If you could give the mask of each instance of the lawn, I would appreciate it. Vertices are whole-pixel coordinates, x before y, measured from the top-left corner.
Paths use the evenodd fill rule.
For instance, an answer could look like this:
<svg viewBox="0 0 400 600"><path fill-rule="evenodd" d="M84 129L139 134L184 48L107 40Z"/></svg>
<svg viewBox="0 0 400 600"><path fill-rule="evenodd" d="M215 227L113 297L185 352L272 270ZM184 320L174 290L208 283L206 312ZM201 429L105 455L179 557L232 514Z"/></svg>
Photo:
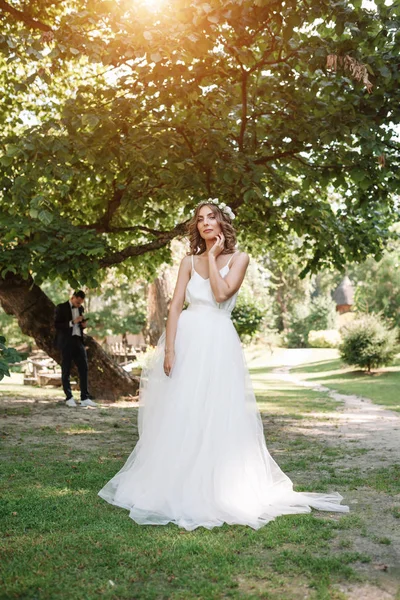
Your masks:
<svg viewBox="0 0 400 600"><path fill-rule="evenodd" d="M96 493L122 465L137 440L137 409L133 403L104 404L97 410L68 409L57 401L60 392L34 390L10 383L0 384L1 458L1 553L2 577L0 599L83 599L176 600L207 599L344 600L351 586L360 586L369 580L373 586L381 586L378 567L391 552L392 528L399 523L400 503L395 498L400 492L400 469L395 463L379 468L363 468L364 450L356 444L345 445L341 439L325 439L316 433L306 436L295 432L296 424L308 419L317 424L342 406L327 395L284 383L276 378L270 357L266 354L249 364L264 423L267 443L272 455L293 480L296 489L314 491L338 490L351 506L350 514L324 513L284 516L256 531L248 527L223 525L210 531L202 528L189 532L174 526L139 526L129 519L128 511L107 505ZM376 505L384 516L378 526L369 513Z"/></svg>
<svg viewBox="0 0 400 600"><path fill-rule="evenodd" d="M345 365L339 358L333 359L331 357L323 358L325 350L315 350L315 360L299 366L291 367L291 372L304 381L313 381L344 394L353 394L367 398L391 410L400 412L400 355L397 356L395 362L390 366L374 370L371 374Z"/></svg>

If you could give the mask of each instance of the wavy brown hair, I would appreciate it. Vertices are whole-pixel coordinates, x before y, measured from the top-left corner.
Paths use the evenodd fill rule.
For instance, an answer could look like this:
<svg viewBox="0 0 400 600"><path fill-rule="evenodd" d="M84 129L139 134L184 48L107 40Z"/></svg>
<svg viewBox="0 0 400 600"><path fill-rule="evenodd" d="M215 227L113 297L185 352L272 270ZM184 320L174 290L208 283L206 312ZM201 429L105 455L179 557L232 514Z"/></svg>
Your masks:
<svg viewBox="0 0 400 600"><path fill-rule="evenodd" d="M201 201L196 207L193 216L187 224L187 231L190 245L190 249L187 255L203 254L206 250L206 245L205 241L201 236L197 227L199 214L200 209L204 206L209 206L212 210L220 226L225 238L224 248L221 254L232 254L236 249L236 233L232 225L232 222L229 216L225 213L214 203L207 201Z"/></svg>

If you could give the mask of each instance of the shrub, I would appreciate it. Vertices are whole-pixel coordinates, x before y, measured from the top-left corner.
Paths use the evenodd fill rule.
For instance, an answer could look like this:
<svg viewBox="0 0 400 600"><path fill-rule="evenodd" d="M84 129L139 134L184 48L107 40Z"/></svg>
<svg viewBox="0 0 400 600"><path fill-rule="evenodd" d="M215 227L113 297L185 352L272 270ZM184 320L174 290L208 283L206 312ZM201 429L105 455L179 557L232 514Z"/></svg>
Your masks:
<svg viewBox="0 0 400 600"><path fill-rule="evenodd" d="M395 355L399 350L397 342L397 330L388 328L379 315L371 314L363 314L347 325L342 327L340 331L342 335L343 340L339 347L340 354L343 361L347 364L357 366L370 372L372 368L376 368L390 364L393 360Z"/></svg>
<svg viewBox="0 0 400 600"><path fill-rule="evenodd" d="M232 320L239 336L242 341L248 342L261 330L264 317L264 312L260 306L253 300L248 297L238 296L236 305L232 312Z"/></svg>
<svg viewBox="0 0 400 600"><path fill-rule="evenodd" d="M0 381L6 376L10 376L9 365L21 361L22 357L16 350L12 348L8 348L5 344L6 339L2 336L0 336Z"/></svg>
<svg viewBox="0 0 400 600"><path fill-rule="evenodd" d="M334 329L328 329L324 330L311 330L308 335L308 345L312 347L319 348L334 348L338 347L341 341L341 336L338 330Z"/></svg>

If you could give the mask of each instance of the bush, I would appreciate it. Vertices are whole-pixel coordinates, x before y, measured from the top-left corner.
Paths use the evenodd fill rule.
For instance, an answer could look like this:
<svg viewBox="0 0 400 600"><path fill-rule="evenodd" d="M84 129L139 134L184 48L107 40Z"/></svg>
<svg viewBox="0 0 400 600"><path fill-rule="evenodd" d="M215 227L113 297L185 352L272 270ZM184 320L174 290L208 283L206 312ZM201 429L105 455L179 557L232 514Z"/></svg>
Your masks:
<svg viewBox="0 0 400 600"><path fill-rule="evenodd" d="M339 347L340 354L343 361L347 364L357 366L370 372L372 368L377 368L391 363L399 349L397 341L397 330L388 328L379 315L371 314L366 314L359 317L347 325L342 327L340 331L342 335L343 340Z"/></svg>
<svg viewBox="0 0 400 600"><path fill-rule="evenodd" d="M338 347L341 342L341 336L338 330L334 329L328 329L324 330L311 330L308 335L308 345L312 347L319 348L334 348Z"/></svg>
<svg viewBox="0 0 400 600"><path fill-rule="evenodd" d="M243 295L242 296L238 296L236 305L232 312L232 320L234 325L241 340L245 342L248 342L261 330L264 317L264 312L260 306L253 300Z"/></svg>
<svg viewBox="0 0 400 600"><path fill-rule="evenodd" d="M13 348L8 348L5 344L6 339L2 336L0 336L0 381L6 376L10 376L9 365L18 362L22 360L22 356Z"/></svg>

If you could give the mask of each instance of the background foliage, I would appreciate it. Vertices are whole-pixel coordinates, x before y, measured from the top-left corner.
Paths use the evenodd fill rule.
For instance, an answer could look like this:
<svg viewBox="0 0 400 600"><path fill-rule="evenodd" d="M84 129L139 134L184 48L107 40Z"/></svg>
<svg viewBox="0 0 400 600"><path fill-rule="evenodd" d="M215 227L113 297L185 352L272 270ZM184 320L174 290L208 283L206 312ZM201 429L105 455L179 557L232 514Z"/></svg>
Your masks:
<svg viewBox="0 0 400 600"><path fill-rule="evenodd" d="M0 236L1 244L0 273L32 271L37 282L60 276L74 287L80 284L97 285L103 269L113 265L152 277L161 261L170 260L169 241L184 231L183 224L197 200L216 195L234 207L241 240L255 256L283 244L293 231L302 239L298 252L307 270L331 264L341 269L348 262L363 259L369 254L380 257L397 209L392 195L398 186L399 161L398 142L392 127L399 122L399 1L389 6L378 0L376 12L361 7L361 1L317 1L225 0L163 2L158 13L142 2L97 0L58 2L41 0L33 5L1 2L0 80L5 96L0 108ZM373 86L371 94L345 70L327 72L326 59L330 55L350 56L365 64Z"/></svg>
<svg viewBox="0 0 400 600"><path fill-rule="evenodd" d="M10 376L9 366L23 359L23 356L18 353L14 348L11 348L6 345L6 340L4 336L0 336L0 381L6 376Z"/></svg>
<svg viewBox="0 0 400 600"><path fill-rule="evenodd" d="M397 329L390 329L385 322L379 315L371 314L365 314L360 316L354 321L342 328L341 332L343 336L343 340L339 347L341 359L347 364L357 366L368 371L379 367L388 365L392 363L400 347L397 338L399 333Z"/></svg>

